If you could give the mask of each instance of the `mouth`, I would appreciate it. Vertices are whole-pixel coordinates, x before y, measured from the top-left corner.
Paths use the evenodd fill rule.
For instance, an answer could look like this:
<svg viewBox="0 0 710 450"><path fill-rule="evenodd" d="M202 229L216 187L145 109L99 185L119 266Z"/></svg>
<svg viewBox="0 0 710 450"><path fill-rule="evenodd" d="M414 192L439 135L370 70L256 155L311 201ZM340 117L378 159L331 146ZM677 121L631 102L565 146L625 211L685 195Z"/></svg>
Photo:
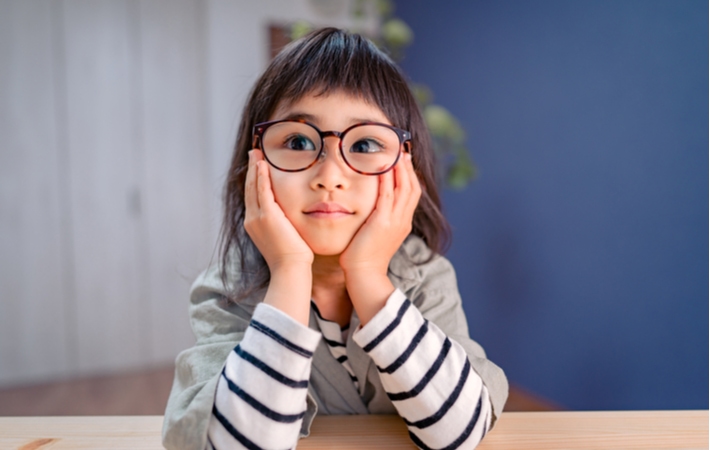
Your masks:
<svg viewBox="0 0 710 450"><path fill-rule="evenodd" d="M338 218L353 215L354 213L345 207L335 202L322 202L309 206L304 212L307 216L315 218Z"/></svg>

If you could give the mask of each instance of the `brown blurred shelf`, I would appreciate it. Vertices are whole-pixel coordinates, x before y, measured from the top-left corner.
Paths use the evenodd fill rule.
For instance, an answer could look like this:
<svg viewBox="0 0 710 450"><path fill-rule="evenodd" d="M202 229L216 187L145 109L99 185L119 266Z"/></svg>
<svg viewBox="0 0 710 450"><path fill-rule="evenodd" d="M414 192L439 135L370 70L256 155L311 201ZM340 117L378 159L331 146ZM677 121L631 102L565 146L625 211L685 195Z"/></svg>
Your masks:
<svg viewBox="0 0 710 450"><path fill-rule="evenodd" d="M11 388L0 390L0 416L52 416L95 415L162 415L171 389L174 371L173 365L138 372L85 378ZM552 402L516 386L512 386L505 411L550 411L564 409Z"/></svg>
<svg viewBox="0 0 710 450"><path fill-rule="evenodd" d="M100 376L18 387L0 390L0 416L60 416L83 415L163 415L172 384L174 369L172 365L167 367L162 367L138 372Z"/></svg>

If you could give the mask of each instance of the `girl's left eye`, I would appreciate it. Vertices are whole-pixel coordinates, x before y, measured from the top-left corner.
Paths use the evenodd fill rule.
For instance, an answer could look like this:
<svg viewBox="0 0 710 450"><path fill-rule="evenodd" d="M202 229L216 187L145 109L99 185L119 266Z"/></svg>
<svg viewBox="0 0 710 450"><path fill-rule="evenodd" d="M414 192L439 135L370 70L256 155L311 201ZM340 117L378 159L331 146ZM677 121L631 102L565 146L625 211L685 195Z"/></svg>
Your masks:
<svg viewBox="0 0 710 450"><path fill-rule="evenodd" d="M361 139L356 142L351 146L349 151L352 153L374 153L383 151L384 147L381 143L374 139Z"/></svg>

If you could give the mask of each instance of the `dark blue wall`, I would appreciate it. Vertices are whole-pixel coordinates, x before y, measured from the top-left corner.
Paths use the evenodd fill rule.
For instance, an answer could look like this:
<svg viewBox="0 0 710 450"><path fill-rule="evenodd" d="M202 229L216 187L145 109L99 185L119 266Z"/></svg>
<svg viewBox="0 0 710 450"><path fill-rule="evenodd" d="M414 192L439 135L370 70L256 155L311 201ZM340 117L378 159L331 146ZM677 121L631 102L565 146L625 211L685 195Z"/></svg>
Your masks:
<svg viewBox="0 0 710 450"><path fill-rule="evenodd" d="M453 111L468 132L468 146L481 174L464 192L444 192L446 212L454 228L454 245L448 255L456 267L472 335L484 345L490 357L505 369L510 380L573 409L708 409L708 1L415 1L397 1L396 13L414 29L415 40L402 64L411 79L428 84L439 103Z"/></svg>

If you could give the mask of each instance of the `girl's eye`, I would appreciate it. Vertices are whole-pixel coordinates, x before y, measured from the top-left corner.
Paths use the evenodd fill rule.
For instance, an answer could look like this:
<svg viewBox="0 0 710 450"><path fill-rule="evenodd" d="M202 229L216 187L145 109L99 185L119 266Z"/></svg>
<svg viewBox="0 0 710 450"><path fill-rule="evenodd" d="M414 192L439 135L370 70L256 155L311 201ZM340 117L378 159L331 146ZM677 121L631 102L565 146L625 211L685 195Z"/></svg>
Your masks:
<svg viewBox="0 0 710 450"><path fill-rule="evenodd" d="M350 153L375 153L380 152L384 150L384 146L376 140L372 139L361 139L353 144L350 148Z"/></svg>
<svg viewBox="0 0 710 450"><path fill-rule="evenodd" d="M316 149L315 144L308 137L301 135L294 135L290 136L285 140L284 145L285 148L290 150L305 151L312 151Z"/></svg>

